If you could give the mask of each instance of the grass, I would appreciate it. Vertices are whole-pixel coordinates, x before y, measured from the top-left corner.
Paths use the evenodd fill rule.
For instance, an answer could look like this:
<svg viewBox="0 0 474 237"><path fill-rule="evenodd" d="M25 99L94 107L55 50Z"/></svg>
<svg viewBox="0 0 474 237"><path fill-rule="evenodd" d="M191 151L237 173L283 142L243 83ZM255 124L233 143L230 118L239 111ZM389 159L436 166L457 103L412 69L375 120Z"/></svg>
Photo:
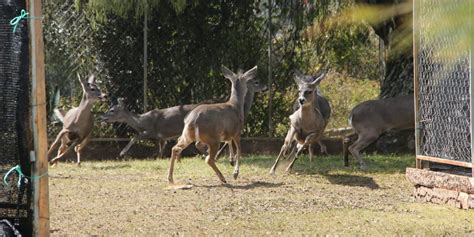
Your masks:
<svg viewBox="0 0 474 237"><path fill-rule="evenodd" d="M63 163L50 171L51 227L53 235L251 235L297 234L308 235L369 235L373 236L390 235L474 235L474 212L456 209L446 206L413 202L411 197L412 187L404 177L405 167L414 165L414 156L387 156L373 155L367 157L369 165L368 171L360 171L353 167L343 167L341 158L337 156L319 157L311 163L304 157L297 161L292 175L279 171L275 177L267 174L275 156L246 156L242 162L239 179L232 180L232 168L224 158L217 163L228 181L229 185L221 185L211 168L200 158L186 158L176 165L175 180L181 183L192 183L193 187L187 190L169 190L166 178L168 160L145 160L94 162L84 162L82 167Z"/></svg>

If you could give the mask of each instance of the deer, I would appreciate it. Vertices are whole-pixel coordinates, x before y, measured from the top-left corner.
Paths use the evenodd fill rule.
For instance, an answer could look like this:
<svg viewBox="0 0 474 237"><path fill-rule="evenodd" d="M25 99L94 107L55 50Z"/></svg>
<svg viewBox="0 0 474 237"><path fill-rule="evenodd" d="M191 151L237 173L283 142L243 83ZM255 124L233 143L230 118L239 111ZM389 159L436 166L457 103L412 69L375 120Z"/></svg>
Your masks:
<svg viewBox="0 0 474 237"><path fill-rule="evenodd" d="M266 85L262 83L257 79L255 79L247 82L247 93L245 94L244 105L244 122L245 122L252 106L255 95L255 93L262 92L266 91L268 89ZM216 156L216 160L217 160L224 149L229 145L231 145L229 143L225 143L218 152ZM232 166L234 166L235 165L235 161L233 157L229 157L229 161ZM235 144L231 143L234 147L233 148L235 149Z"/></svg>
<svg viewBox="0 0 474 237"><path fill-rule="evenodd" d="M331 106L328 100L323 96L319 87L318 85L316 88L316 97L317 103L313 104L315 105L315 109L319 109L324 119L326 126L325 124L325 128L329 122L329 121L331 114ZM320 141L322 140L318 140L318 144L320 147L320 152L323 154L328 154L326 146ZM293 104L293 112L297 111L300 107L300 103L299 103L298 99L296 99ZM308 147L309 158L310 162L312 162L313 152L312 145L311 143Z"/></svg>
<svg viewBox="0 0 474 237"><path fill-rule="evenodd" d="M198 106L188 114L184 120L184 128L180 137L178 138L177 143L172 149L172 153L168 173L168 183L174 184L173 174L175 161L180 157L182 151L193 142L199 143L205 145L209 148L209 153L206 157L205 161L214 171L222 183L226 183L226 180L216 165L215 160L219 147L220 142L232 142L236 145L235 158L235 162L233 174L234 179L237 179L239 172L239 162L241 154L241 146L240 141L244 118L244 98L247 91L247 83L255 78L257 73L257 65L244 73L239 72L236 74L226 67L222 65L221 70L224 77L231 81L231 94L227 102L223 103L209 104L203 104ZM233 146L229 146L231 157L234 157L234 151Z"/></svg>
<svg viewBox="0 0 474 237"><path fill-rule="evenodd" d="M55 166L59 160L59 159L63 157L74 148L77 156L77 165L81 166L81 152L88 143L93 127L93 115L91 111L93 104L98 101L106 101L107 95L101 92L95 82L95 77L92 73L87 80L82 79L79 74L77 74L83 93L79 106L71 109L65 114L57 109L53 110L55 114L62 123L63 127L50 147L48 151L48 156L49 158L60 143L57 156L50 160L50 165Z"/></svg>
<svg viewBox="0 0 474 237"><path fill-rule="evenodd" d="M158 147L160 157L164 157L164 150L167 140L174 139L178 137L183 129L184 125L184 117L197 106L197 104L181 105L163 109L155 109L142 114L136 114L129 111L123 98L117 98L117 104L110 107L108 111L101 117L102 121L110 123L113 122L118 122L125 123L134 129L137 133L123 149L120 153L120 157L123 157L134 143L140 140L153 140Z"/></svg>
<svg viewBox="0 0 474 237"><path fill-rule="evenodd" d="M413 94L408 94L389 98L365 101L354 107L351 112L349 119L349 124L353 129L353 133L343 138L343 149L344 165L348 167L348 151L357 159L360 169L366 169L366 164L362 158L360 152L373 142L377 140L383 133L393 130L415 129L414 112L414 98ZM351 141L355 140L355 136L358 139L350 146Z"/></svg>
<svg viewBox="0 0 474 237"><path fill-rule="evenodd" d="M279 162L282 157L288 155L288 157L292 159L285 172L290 172L299 154L312 143L320 143L320 140L327 124L328 119L326 120L323 114L320 104L324 104L324 102L319 102L320 96L317 95L317 89L319 84L326 77L326 71L320 71L316 76L304 75L296 69L293 77L298 87L298 91L299 95L298 99L299 107L294 113L289 116L290 120L290 128L285 138L284 143L277 158L270 171L270 174L274 175ZM293 140L297 142L296 149L292 149Z"/></svg>

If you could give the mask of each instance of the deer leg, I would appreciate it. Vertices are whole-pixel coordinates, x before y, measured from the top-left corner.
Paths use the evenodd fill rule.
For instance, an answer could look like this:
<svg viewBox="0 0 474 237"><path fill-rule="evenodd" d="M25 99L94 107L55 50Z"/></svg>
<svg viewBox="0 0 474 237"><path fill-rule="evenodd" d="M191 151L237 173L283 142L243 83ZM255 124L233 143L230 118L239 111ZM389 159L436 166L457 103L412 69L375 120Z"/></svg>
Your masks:
<svg viewBox="0 0 474 237"><path fill-rule="evenodd" d="M159 147L160 151L159 152L159 156L160 158L164 158L164 152L167 142L166 140L159 140L158 143L159 143Z"/></svg>
<svg viewBox="0 0 474 237"><path fill-rule="evenodd" d="M75 151L77 155L77 165L80 166L81 162L81 157L80 159L82 148L83 150L85 146L86 146L89 141L89 136L87 136L80 144L75 147Z"/></svg>
<svg viewBox="0 0 474 237"><path fill-rule="evenodd" d="M217 153L216 158L216 160L218 160L221 154L226 147L227 145L228 147L228 143L226 141L222 146Z"/></svg>
<svg viewBox="0 0 474 237"><path fill-rule="evenodd" d="M328 155L327 148L321 140L319 140L318 143L320 147L320 150L322 154Z"/></svg>
<svg viewBox="0 0 474 237"><path fill-rule="evenodd" d="M297 151L293 158L293 159L287 168L286 171L287 172L291 171L292 168L294 164L297 159L298 155L307 147L315 141L315 139L319 139L319 135L315 133L312 133L306 137L304 143L302 144L297 143Z"/></svg>
<svg viewBox="0 0 474 237"><path fill-rule="evenodd" d="M174 182L173 177L173 173L175 160L177 160L181 154L182 150L184 150L187 146L193 142L191 139L189 139L182 135L182 136L179 137L176 145L172 148L172 152L171 156L169 169L168 172L168 180L170 184L173 184Z"/></svg>
<svg viewBox="0 0 474 237"><path fill-rule="evenodd" d="M351 142L353 137L358 135L354 133L344 137L343 140L343 145L342 143L343 149L343 162L345 167L349 166L349 158L348 160L349 153L348 149L349 145Z"/></svg>
<svg viewBox="0 0 474 237"><path fill-rule="evenodd" d="M270 174L273 175L275 174L275 171L281 158L286 154L289 149L291 149L292 144L295 131L293 127L291 126L285 138L284 144L283 145L277 158L270 171Z"/></svg>
<svg viewBox="0 0 474 237"><path fill-rule="evenodd" d="M305 144L300 144L298 143L296 147L297 147L297 151L292 158L293 158L291 162L288 166L286 170L286 172L290 172L293 166L297 159L297 158L304 149L305 148L307 147L307 144L303 143Z"/></svg>
<svg viewBox="0 0 474 237"><path fill-rule="evenodd" d="M75 146L79 144L79 143L76 138L76 140L72 141L74 142L69 146L67 146L67 150L66 148L61 154L59 154L49 162L51 166L52 165L55 165L58 161L61 158L65 156L65 154L66 154L74 148L75 148Z"/></svg>
<svg viewBox="0 0 474 237"><path fill-rule="evenodd" d="M240 169L239 165L241 156L241 148L240 137L236 137L238 138L233 139L229 145L229 148L233 146L232 143L234 143L236 147L236 152L234 157L235 159L235 165L233 175L234 179L238 179L237 178L239 174L239 169Z"/></svg>
<svg viewBox="0 0 474 237"><path fill-rule="evenodd" d="M122 150L119 155L119 157L123 157L133 144L138 140L138 136L137 135L133 137L130 141Z"/></svg>
<svg viewBox="0 0 474 237"><path fill-rule="evenodd" d="M226 183L226 181L224 177L220 171L217 167L215 163L215 158L219 147L219 143L214 143L212 144L208 144L209 150L209 154L206 158L206 162L214 171L222 183Z"/></svg>
<svg viewBox="0 0 474 237"><path fill-rule="evenodd" d="M308 147L308 154L310 162L314 161L313 160L312 158L313 156L313 149L312 144L309 144Z"/></svg>
<svg viewBox="0 0 474 237"><path fill-rule="evenodd" d="M348 149L353 156L358 160L359 166L362 169L366 169L366 165L361 156L360 152L373 142L378 138L378 136L370 134L359 134L357 141L348 148Z"/></svg>
<svg viewBox="0 0 474 237"><path fill-rule="evenodd" d="M60 141L64 135L64 134L68 132L69 131L62 130L57 136L56 138L49 149L47 153L47 156L50 157L54 149L58 146Z"/></svg>
<svg viewBox="0 0 474 237"><path fill-rule="evenodd" d="M229 148L229 164L230 162L231 166L235 166L235 158L236 154L235 152L237 148L233 146L236 146L234 140L231 140L231 141L227 143Z"/></svg>

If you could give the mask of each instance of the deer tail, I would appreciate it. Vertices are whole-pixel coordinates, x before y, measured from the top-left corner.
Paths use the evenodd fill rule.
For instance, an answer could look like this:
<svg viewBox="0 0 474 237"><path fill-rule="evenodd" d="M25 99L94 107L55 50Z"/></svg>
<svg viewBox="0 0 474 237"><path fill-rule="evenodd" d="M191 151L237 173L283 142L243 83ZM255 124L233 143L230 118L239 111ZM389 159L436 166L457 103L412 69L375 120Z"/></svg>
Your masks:
<svg viewBox="0 0 474 237"><path fill-rule="evenodd" d="M55 115L57 119L59 119L61 123L64 123L64 116L65 116L64 112L56 108L55 110L54 108L54 115Z"/></svg>

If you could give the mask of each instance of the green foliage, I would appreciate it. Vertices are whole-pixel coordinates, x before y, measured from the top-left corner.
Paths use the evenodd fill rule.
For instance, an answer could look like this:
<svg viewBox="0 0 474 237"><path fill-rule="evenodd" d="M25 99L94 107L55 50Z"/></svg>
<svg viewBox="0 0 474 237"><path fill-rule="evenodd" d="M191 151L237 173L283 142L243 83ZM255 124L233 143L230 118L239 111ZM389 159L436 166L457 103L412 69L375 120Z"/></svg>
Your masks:
<svg viewBox="0 0 474 237"><path fill-rule="evenodd" d="M67 107L78 104L80 91L75 74L79 73L84 76L91 72L96 73L99 80L112 98L125 97L132 111L143 112L143 24L144 10L148 11L148 87L149 109L206 101L224 101L229 94L229 82L222 77L219 68L223 64L234 70L251 68L255 65L259 66L258 78L266 84L268 76L268 62L269 30L267 1L259 0L226 1L212 0L204 4L197 1L122 1L100 0L96 1L74 0L63 1L51 0L45 6L45 28L48 87L59 86L63 94L72 98L63 100ZM378 90L374 83L365 81L360 83L374 85L365 96L356 96L347 92L361 92L351 87L360 84L342 78L379 79L377 50L373 50L376 40L365 25L350 26L330 25L327 18L350 5L352 1L324 1L308 4L298 1L273 0L271 22L273 91L272 120L276 128L275 136L284 136L295 95L292 73L295 68L313 74L324 65L329 65L332 70L339 72L338 87L323 86L323 94L327 95L333 104L333 121L345 121L350 107L355 103L374 96ZM244 136L266 136L268 129L269 93L260 93L256 97L245 129ZM123 126L109 125L96 132L98 136L124 136ZM94 112L105 112L107 106L94 106ZM334 122L330 127L345 126L342 122ZM322 34L308 34L308 29ZM345 93L343 98L338 93Z"/></svg>

